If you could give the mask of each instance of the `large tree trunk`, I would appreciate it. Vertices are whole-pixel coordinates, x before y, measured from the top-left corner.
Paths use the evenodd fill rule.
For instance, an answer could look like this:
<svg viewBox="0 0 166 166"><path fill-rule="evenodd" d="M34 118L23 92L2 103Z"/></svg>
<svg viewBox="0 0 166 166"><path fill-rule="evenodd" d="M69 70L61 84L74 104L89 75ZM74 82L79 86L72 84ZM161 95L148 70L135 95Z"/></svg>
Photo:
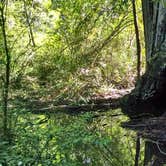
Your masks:
<svg viewBox="0 0 166 166"><path fill-rule="evenodd" d="M155 2L151 0L142 0L142 4L144 25L145 38L147 70L140 80L138 81L136 86L134 90L122 100L122 111L130 117L133 121L129 122L129 128L133 126L134 128L138 125L139 135L141 132L145 139L153 136L150 140L156 140L151 142L146 140L144 166L148 166L150 161L153 161L153 166L159 166L159 165L163 166L166 159L164 153L166 152L159 151L165 149L166 144L164 140L159 137L165 137L165 128L160 127L165 125L165 119L160 123L159 118L157 118L156 123L152 124L156 121L153 119L145 120L145 115L150 116L159 116L166 112L166 9L163 5L161 1ZM144 119L142 121L134 121L138 118ZM163 142L158 142L159 140L163 140ZM144 127L144 120L146 125Z"/></svg>
<svg viewBox="0 0 166 166"><path fill-rule="evenodd" d="M145 74L144 74L139 82L138 81L136 87L131 94L126 96L123 101L122 105L123 105L122 109L124 113L126 113L129 117L133 118L137 118L141 116L141 117L147 115L151 115L155 116L163 114L166 110L166 53L166 9L163 5L161 1L159 2L155 2L151 0L142 0L143 14L144 24L145 36L146 54L147 70Z"/></svg>

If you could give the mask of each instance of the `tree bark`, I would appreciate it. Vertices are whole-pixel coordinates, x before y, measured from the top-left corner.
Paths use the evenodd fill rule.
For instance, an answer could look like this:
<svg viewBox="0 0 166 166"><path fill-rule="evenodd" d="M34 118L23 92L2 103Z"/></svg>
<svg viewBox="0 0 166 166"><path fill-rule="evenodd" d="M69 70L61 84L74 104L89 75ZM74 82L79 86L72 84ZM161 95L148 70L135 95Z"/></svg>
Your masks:
<svg viewBox="0 0 166 166"><path fill-rule="evenodd" d="M166 112L166 104L165 100L166 96L166 9L161 2L156 2L149 0L142 0L142 3L145 32L146 53L147 69L145 73L142 78L138 81L136 86L134 90L128 95L123 99L122 106L122 111L126 114L131 118L139 118L145 116L145 114L149 116L158 116Z"/></svg>
<svg viewBox="0 0 166 166"><path fill-rule="evenodd" d="M5 58L6 62L5 67L5 74L3 95L3 111L4 115L2 116L4 116L3 121L4 119L3 124L3 128L5 138L7 135L8 119L8 95L9 91L10 77L10 59L11 59L7 43L7 39L6 28L5 24L6 22L5 13L4 13L6 5L6 4L5 0L2 4L2 7L0 8L1 18L1 26L3 41L4 49L3 47L5 54Z"/></svg>
<svg viewBox="0 0 166 166"><path fill-rule="evenodd" d="M140 138L138 134L137 137L136 144L136 148L135 161L135 165L133 166L139 166L139 162L140 152Z"/></svg>
<svg viewBox="0 0 166 166"><path fill-rule="evenodd" d="M139 30L138 26L137 17L136 7L135 0L132 0L133 12L134 21L135 33L136 40L137 52L137 80L140 80L141 72L141 47L139 34Z"/></svg>

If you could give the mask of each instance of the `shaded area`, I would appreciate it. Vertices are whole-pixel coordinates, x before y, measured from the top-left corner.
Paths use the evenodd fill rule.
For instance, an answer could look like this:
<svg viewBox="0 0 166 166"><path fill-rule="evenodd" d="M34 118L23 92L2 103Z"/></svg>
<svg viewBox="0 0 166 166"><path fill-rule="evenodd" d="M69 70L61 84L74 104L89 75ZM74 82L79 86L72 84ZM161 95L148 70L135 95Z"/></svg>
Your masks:
<svg viewBox="0 0 166 166"><path fill-rule="evenodd" d="M152 118L139 120L135 120L127 122L124 122L122 125L123 127L131 129L137 131L137 132L139 136L140 137L144 138L146 142L145 143L144 166L149 165L147 164L151 162L152 164L152 166L161 166L165 163L166 165L166 117L164 114L163 116Z"/></svg>
<svg viewBox="0 0 166 166"><path fill-rule="evenodd" d="M122 111L130 117L130 118L135 119L142 118L146 116L148 117L159 116L166 112L166 104L165 100L166 96L166 68L165 64L166 60L166 53L162 52L161 52L156 54L156 56L150 61L152 62L149 68L141 79L137 84L135 89L131 92L131 94L125 96L122 101Z"/></svg>
<svg viewBox="0 0 166 166"><path fill-rule="evenodd" d="M39 114L42 113L56 113L61 112L59 113L75 114L79 114L85 112L91 112L95 111L100 112L108 111L111 109L115 109L120 107L121 105L120 101L126 94L130 93L131 89L121 89L123 90L111 89L113 90L106 94L97 94L92 97L89 101L75 104L70 104L70 102L68 101L63 101L59 102L52 100L44 100L40 98L42 97L36 97L34 96L30 98L31 97L28 97L24 98L19 96L19 94L12 99L11 98L10 104L11 102L12 107L19 108L25 108L31 112Z"/></svg>

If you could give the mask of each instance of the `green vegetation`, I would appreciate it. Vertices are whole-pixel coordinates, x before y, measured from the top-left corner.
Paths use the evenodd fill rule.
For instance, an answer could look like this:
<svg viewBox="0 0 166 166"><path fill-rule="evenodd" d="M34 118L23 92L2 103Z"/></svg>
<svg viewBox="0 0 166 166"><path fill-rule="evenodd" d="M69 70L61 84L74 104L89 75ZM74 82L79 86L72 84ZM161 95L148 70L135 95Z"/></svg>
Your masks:
<svg viewBox="0 0 166 166"><path fill-rule="evenodd" d="M127 120L127 117L123 116L112 117L115 111L109 111L100 115L96 112L83 114L75 116L68 114L60 113L54 114L33 114L31 103L37 101L46 102L51 104L62 105L67 104L72 105L76 105L88 103L93 97L111 93L113 89L119 89L132 88L135 83L137 75L137 61L135 35L131 2L127 0L37 0L1 0L0 5L0 88L1 92L0 101L0 165L19 166L25 165L48 166L77 166L88 165L97 166L101 165L106 166L110 165L117 166L129 166L134 164L135 146L135 134L125 130L120 127L121 122ZM142 48L144 48L143 28L141 10L141 3L139 0L136 5L141 43ZM142 51L142 60L141 67L143 74L145 68L144 59L144 49ZM44 109L46 105L41 105Z"/></svg>
<svg viewBox="0 0 166 166"><path fill-rule="evenodd" d="M76 117L72 117L69 115L59 114L52 116L50 120L46 115L36 115L28 114L24 111L21 112L19 117L15 117L15 127L13 132L15 133L14 137L14 141L9 145L4 142L1 142L0 147L1 145L0 162L2 165L6 163L11 166L18 165L61 165L65 166L92 165L115 165L119 166L124 165L133 165L134 161L135 141L135 134L125 130L120 127L120 122L126 120L126 117L116 118L111 118L114 113L104 113L102 117L94 118L98 114L94 114L89 113ZM110 117L112 120L110 121Z"/></svg>

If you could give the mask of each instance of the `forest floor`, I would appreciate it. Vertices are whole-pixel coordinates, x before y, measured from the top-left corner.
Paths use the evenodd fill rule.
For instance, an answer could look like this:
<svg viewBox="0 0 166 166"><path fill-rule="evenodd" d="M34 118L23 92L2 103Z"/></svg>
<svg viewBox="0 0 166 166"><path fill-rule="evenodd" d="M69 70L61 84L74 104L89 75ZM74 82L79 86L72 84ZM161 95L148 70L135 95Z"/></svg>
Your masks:
<svg viewBox="0 0 166 166"><path fill-rule="evenodd" d="M19 95L19 93L15 96L13 96L13 100L12 105L20 108L25 108L35 113L45 113L49 112L54 113L58 111L73 113L74 110L75 114L78 110L78 114L81 111L85 112L101 109L106 110L112 108L116 108L119 103L118 104L119 99L126 95L130 93L133 88L129 88L131 89L110 89L106 92L93 94L89 99L84 102L79 103L75 102L72 103L70 100L61 100L57 101L52 94L54 92L48 91L45 95L41 95L40 96L38 92L32 92L34 91L29 92L25 95Z"/></svg>

